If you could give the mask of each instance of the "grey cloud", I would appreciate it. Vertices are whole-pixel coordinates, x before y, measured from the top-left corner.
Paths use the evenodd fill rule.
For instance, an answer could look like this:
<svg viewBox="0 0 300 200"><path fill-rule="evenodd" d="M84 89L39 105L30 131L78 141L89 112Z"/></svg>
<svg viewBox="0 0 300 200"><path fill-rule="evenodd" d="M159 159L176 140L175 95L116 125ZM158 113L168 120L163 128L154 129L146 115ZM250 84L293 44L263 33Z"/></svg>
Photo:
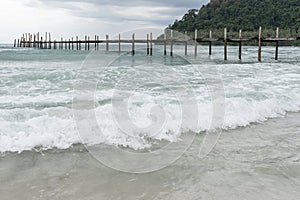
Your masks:
<svg viewBox="0 0 300 200"><path fill-rule="evenodd" d="M188 9L195 8L200 8L204 4L208 3L209 0L87 0L83 1L77 0L32 0L31 6L35 6L52 7L65 9L69 11L72 15L83 18L92 18L99 19L107 21L137 21L141 22L167 26L168 24L181 17Z"/></svg>

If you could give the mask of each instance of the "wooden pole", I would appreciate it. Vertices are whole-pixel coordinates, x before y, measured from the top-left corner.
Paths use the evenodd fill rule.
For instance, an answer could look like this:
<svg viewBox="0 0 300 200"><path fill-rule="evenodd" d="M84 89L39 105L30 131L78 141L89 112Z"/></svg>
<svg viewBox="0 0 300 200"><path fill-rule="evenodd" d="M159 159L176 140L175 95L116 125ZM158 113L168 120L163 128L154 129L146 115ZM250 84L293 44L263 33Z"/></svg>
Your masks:
<svg viewBox="0 0 300 200"><path fill-rule="evenodd" d="M225 28L224 31L224 59L226 62L227 58L227 28Z"/></svg>
<svg viewBox="0 0 300 200"><path fill-rule="evenodd" d="M109 51L109 40L108 42L109 38L109 35L106 35L106 51Z"/></svg>
<svg viewBox="0 0 300 200"><path fill-rule="evenodd" d="M135 35L133 32L132 37L132 55L135 55Z"/></svg>
<svg viewBox="0 0 300 200"><path fill-rule="evenodd" d="M188 52L188 48L187 44L188 46L187 37L187 31L185 31L185 36L184 34L185 39L184 37L185 41L185 55L186 57Z"/></svg>
<svg viewBox="0 0 300 200"><path fill-rule="evenodd" d="M209 44L209 55L212 55L212 31L210 31L209 34L210 41Z"/></svg>
<svg viewBox="0 0 300 200"><path fill-rule="evenodd" d="M97 36L97 50L99 50L100 37L101 36Z"/></svg>
<svg viewBox="0 0 300 200"><path fill-rule="evenodd" d="M238 57L240 61L242 58L242 40L241 42L242 36L242 30L239 30L239 40L240 38L239 45L239 56Z"/></svg>
<svg viewBox="0 0 300 200"><path fill-rule="evenodd" d="M51 49L51 33L49 31L48 35L49 33L49 49Z"/></svg>
<svg viewBox="0 0 300 200"><path fill-rule="evenodd" d="M56 49L56 40L54 40L54 49Z"/></svg>
<svg viewBox="0 0 300 200"><path fill-rule="evenodd" d="M87 44L88 48L88 52L90 49L90 37L88 36Z"/></svg>
<svg viewBox="0 0 300 200"><path fill-rule="evenodd" d="M40 44L40 48L43 49L43 37L41 35Z"/></svg>
<svg viewBox="0 0 300 200"><path fill-rule="evenodd" d="M72 36L72 50L74 50L74 38Z"/></svg>
<svg viewBox="0 0 300 200"><path fill-rule="evenodd" d="M119 34L118 37L118 51L120 54L121 50L121 34Z"/></svg>
<svg viewBox="0 0 300 200"><path fill-rule="evenodd" d="M278 60L279 46L279 40L278 42L279 34L279 29L277 26L276 33L276 40L277 38L276 43L275 58L275 60Z"/></svg>
<svg viewBox="0 0 300 200"><path fill-rule="evenodd" d="M87 36L85 36L85 50L87 50Z"/></svg>
<svg viewBox="0 0 300 200"><path fill-rule="evenodd" d="M14 49L16 46L16 39L14 39Z"/></svg>
<svg viewBox="0 0 300 200"><path fill-rule="evenodd" d="M196 28L195 33L194 39L195 41L195 45L194 43L195 47L195 55L196 57L198 53L197 52L197 46L198 44L197 39L198 35L198 31Z"/></svg>
<svg viewBox="0 0 300 200"><path fill-rule="evenodd" d="M150 56L154 55L153 54L153 50L152 37L152 31L150 34Z"/></svg>
<svg viewBox="0 0 300 200"><path fill-rule="evenodd" d="M69 49L68 48L68 43L66 39L64 40L65 44L65 50Z"/></svg>
<svg viewBox="0 0 300 200"><path fill-rule="evenodd" d="M164 32L164 56L168 55L167 54L167 38L166 29Z"/></svg>
<svg viewBox="0 0 300 200"><path fill-rule="evenodd" d="M170 44L170 56L173 56L173 30L171 30Z"/></svg>
<svg viewBox="0 0 300 200"><path fill-rule="evenodd" d="M150 53L149 46L149 34L147 34L147 55L151 54Z"/></svg>
<svg viewBox="0 0 300 200"><path fill-rule="evenodd" d="M258 61L261 62L261 46L262 32L262 28L260 25L259 29L258 42Z"/></svg>
<svg viewBox="0 0 300 200"><path fill-rule="evenodd" d="M95 45L94 43L95 47L95 52L97 49L97 35L95 35Z"/></svg>
<svg viewBox="0 0 300 200"><path fill-rule="evenodd" d="M44 48L47 48L47 43L48 39L47 41L48 35L46 31L45 34L45 39Z"/></svg>
<svg viewBox="0 0 300 200"><path fill-rule="evenodd" d="M76 36L76 49L78 52L79 48L79 42L78 44L79 40L78 42L78 36Z"/></svg>
<svg viewBox="0 0 300 200"><path fill-rule="evenodd" d="M78 42L79 46L79 50L81 50L82 46L82 43L80 39Z"/></svg>
<svg viewBox="0 0 300 200"><path fill-rule="evenodd" d="M17 47L19 47L20 43L20 39L18 39L17 42Z"/></svg>
<svg viewBox="0 0 300 200"><path fill-rule="evenodd" d="M26 47L27 47L27 39L26 38L27 38L27 34L26 33L26 37L25 39L24 37L24 42L23 46Z"/></svg>
<svg viewBox="0 0 300 200"><path fill-rule="evenodd" d="M68 44L68 50L72 49L71 48L71 39L69 39Z"/></svg>

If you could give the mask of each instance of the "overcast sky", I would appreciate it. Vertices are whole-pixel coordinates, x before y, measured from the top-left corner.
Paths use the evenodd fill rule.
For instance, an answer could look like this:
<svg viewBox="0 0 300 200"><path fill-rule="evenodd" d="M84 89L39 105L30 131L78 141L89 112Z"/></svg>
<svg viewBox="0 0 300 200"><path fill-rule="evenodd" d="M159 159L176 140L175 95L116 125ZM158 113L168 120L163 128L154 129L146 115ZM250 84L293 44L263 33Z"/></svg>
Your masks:
<svg viewBox="0 0 300 200"><path fill-rule="evenodd" d="M11 43L14 38L18 38L23 32L40 32L42 33L50 31L54 38L78 36L82 37L86 34L92 35L97 34L103 38L105 34L115 34L141 28L159 28L163 29L170 24L176 19L180 19L187 10L193 8L199 8L204 4L208 3L210 0L83 0L0 0L0 26L1 30L0 35L0 43Z"/></svg>

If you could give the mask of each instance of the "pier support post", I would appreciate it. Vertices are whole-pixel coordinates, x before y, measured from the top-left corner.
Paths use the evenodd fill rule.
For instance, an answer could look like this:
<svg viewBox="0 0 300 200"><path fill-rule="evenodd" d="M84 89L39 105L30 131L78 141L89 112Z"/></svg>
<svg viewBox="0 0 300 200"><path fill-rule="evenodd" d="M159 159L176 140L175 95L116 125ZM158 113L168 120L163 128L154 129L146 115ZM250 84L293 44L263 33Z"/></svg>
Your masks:
<svg viewBox="0 0 300 200"><path fill-rule="evenodd" d="M212 31L210 31L209 34L210 41L209 44L209 55L212 55Z"/></svg>
<svg viewBox="0 0 300 200"><path fill-rule="evenodd" d="M277 26L276 33L276 40L277 38L276 43L275 58L275 60L278 60L279 46L279 38L278 40L279 36L279 29Z"/></svg>
<svg viewBox="0 0 300 200"><path fill-rule="evenodd" d="M50 50L52 48L51 45L52 47L51 42L51 33L49 31L48 35L49 33L49 46L48 44Z"/></svg>
<svg viewBox="0 0 300 200"><path fill-rule="evenodd" d="M164 56L168 55L167 54L167 38L166 29L164 32Z"/></svg>
<svg viewBox="0 0 300 200"><path fill-rule="evenodd" d="M45 38L44 47L46 50L47 47L48 35L46 31L45 34Z"/></svg>
<svg viewBox="0 0 300 200"><path fill-rule="evenodd" d="M74 50L74 38L72 36L72 50Z"/></svg>
<svg viewBox="0 0 300 200"><path fill-rule="evenodd" d="M94 48L95 52L97 49L97 35L95 35L95 39Z"/></svg>
<svg viewBox="0 0 300 200"><path fill-rule="evenodd" d="M106 35L106 51L109 51L109 40L108 42L109 38L109 35Z"/></svg>
<svg viewBox="0 0 300 200"><path fill-rule="evenodd" d="M170 56L173 56L173 30L171 30L170 43Z"/></svg>
<svg viewBox="0 0 300 200"><path fill-rule="evenodd" d="M185 31L184 40L185 38L185 56L187 56L188 51L188 47L187 44L188 46L187 35L187 31Z"/></svg>
<svg viewBox="0 0 300 200"><path fill-rule="evenodd" d="M121 53L121 34L119 34L118 37L118 52Z"/></svg>
<svg viewBox="0 0 300 200"><path fill-rule="evenodd" d="M258 61L261 62L261 46L262 32L262 28L260 25L259 29L258 40Z"/></svg>
<svg viewBox="0 0 300 200"><path fill-rule="evenodd" d="M89 52L90 49L90 36L88 36L87 41L87 46Z"/></svg>
<svg viewBox="0 0 300 200"><path fill-rule="evenodd" d="M147 34L147 55L151 54L150 53L149 42L149 34Z"/></svg>
<svg viewBox="0 0 300 200"><path fill-rule="evenodd" d="M16 46L16 39L14 39L14 49Z"/></svg>
<svg viewBox="0 0 300 200"><path fill-rule="evenodd" d="M135 55L135 35L133 32L132 37L132 55Z"/></svg>
<svg viewBox="0 0 300 200"><path fill-rule="evenodd" d="M196 57L198 53L197 52L197 48L198 42L197 41L198 35L198 31L196 28L194 36L195 44L194 42L195 50L195 55Z"/></svg>
<svg viewBox="0 0 300 200"><path fill-rule="evenodd" d="M224 59L226 62L227 58L227 28L225 28L224 31Z"/></svg>
<svg viewBox="0 0 300 200"><path fill-rule="evenodd" d="M78 52L79 48L79 42L78 44L79 40L78 42L78 36L76 36L76 49Z"/></svg>
<svg viewBox="0 0 300 200"><path fill-rule="evenodd" d="M150 56L154 55L153 54L153 49L152 38L153 40L152 35L152 31L150 34Z"/></svg>
<svg viewBox="0 0 300 200"><path fill-rule="evenodd" d="M240 38L239 45L239 56L238 57L240 61L242 58L242 40L241 42L242 36L242 30L239 30L239 40Z"/></svg>

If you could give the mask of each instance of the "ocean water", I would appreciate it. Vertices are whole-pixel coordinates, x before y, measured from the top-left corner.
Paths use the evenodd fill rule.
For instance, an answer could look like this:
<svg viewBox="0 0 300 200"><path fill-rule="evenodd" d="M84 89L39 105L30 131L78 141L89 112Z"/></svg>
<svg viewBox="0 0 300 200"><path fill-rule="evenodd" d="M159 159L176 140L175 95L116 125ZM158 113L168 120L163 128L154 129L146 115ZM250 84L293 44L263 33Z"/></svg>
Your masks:
<svg viewBox="0 0 300 200"><path fill-rule="evenodd" d="M199 47L199 54L197 58L193 56L183 56L183 47L175 46L176 57L162 56L161 47L155 49L153 57L146 57L144 47L139 47L134 57L124 51L120 56L117 52L106 52L102 50L95 52L62 50L14 49L7 45L0 45L0 163L1 199L184 199L295 199L299 196L300 172L300 113L300 47L280 47L279 61L274 61L274 47L263 47L263 62L257 63L257 47L243 47L243 61L237 61L237 47L229 47L228 62L223 62L223 47L213 47L213 56L207 56L208 50L206 46ZM145 174L129 174L115 170L113 166L104 166L90 150L97 146L100 153L111 159L122 159L109 149L113 147L140 154L164 148L168 144L172 145L165 154L183 154L167 165L162 161L166 158L162 156L157 162L161 162L163 169ZM198 156L206 136L209 131L223 133L212 139L216 144L213 149L209 148L209 153L204 159ZM193 135L190 148L181 148L185 140L184 135ZM191 55L193 47L188 47ZM214 90L219 92L214 95Z"/></svg>

